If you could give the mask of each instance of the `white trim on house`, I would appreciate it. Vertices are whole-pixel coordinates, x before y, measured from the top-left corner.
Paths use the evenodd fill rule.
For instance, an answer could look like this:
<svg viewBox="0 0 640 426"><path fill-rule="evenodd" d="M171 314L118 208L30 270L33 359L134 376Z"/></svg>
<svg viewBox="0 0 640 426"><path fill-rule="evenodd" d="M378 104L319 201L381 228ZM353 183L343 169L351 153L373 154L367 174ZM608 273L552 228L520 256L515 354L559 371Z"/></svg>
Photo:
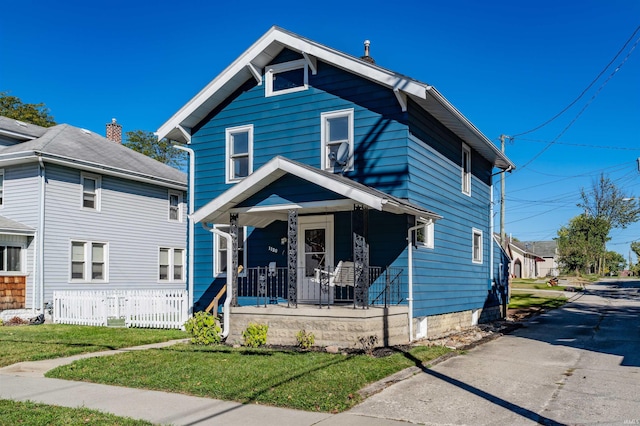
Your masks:
<svg viewBox="0 0 640 426"><path fill-rule="evenodd" d="M326 171L337 172L352 171L354 167L354 108L325 112L321 113L321 168ZM347 118L347 138L342 140L329 140L330 136L329 125L331 119ZM344 165L336 164L339 159L331 159L332 154L336 157L337 151L342 143L348 143L348 156Z"/></svg>
<svg viewBox="0 0 640 426"><path fill-rule="evenodd" d="M272 65L265 70L265 96L267 97L276 96L284 94L307 90L308 88L308 62L304 59L293 61ZM278 74L289 71L299 70L300 68L303 72L302 85L284 89L274 90L274 81L277 77Z"/></svg>
<svg viewBox="0 0 640 426"><path fill-rule="evenodd" d="M247 263L247 228L239 226L238 231L242 239L238 238L238 251L242 255L237 257L240 262L238 266L242 265L243 267L242 271L239 271L238 276L243 278L246 274L244 267ZM218 234L212 233L214 241L213 242L213 266L214 276L219 277L226 277L228 272L221 270L219 262L219 250L220 242L223 238ZM222 230L222 232L229 233L229 225L215 225L214 229ZM229 252L231 247L226 247L225 251ZM225 269L227 266L227 259L225 256ZM240 241L242 241L242 245L240 245Z"/></svg>
<svg viewBox="0 0 640 426"><path fill-rule="evenodd" d="M161 126L157 132L159 139L167 138L181 142L186 142L184 131L193 128L204 119L210 112L250 78L255 78L254 71L248 65L261 69L267 66L280 51L285 48L301 53L309 65L320 59L346 71L372 81L393 91L404 110L405 96L410 98L435 117L493 164L502 169L515 169L515 165L484 135L432 86L426 84L349 55L274 26L250 47ZM311 66L312 70L317 67Z"/></svg>
<svg viewBox="0 0 640 426"><path fill-rule="evenodd" d="M471 151L468 145L462 142L461 161L461 189L462 193L466 195L471 196L471 175L472 177L471 168Z"/></svg>
<svg viewBox="0 0 640 426"><path fill-rule="evenodd" d="M169 221L174 222L183 222L182 204L183 204L182 196L182 192L169 189L167 197L168 205L168 215L167 217ZM172 204L172 197L177 197L177 204L175 205ZM171 217L173 212L175 212L175 218Z"/></svg>
<svg viewBox="0 0 640 426"><path fill-rule="evenodd" d="M101 211L101 176L89 173L81 172L80 181L81 192L80 207L84 210L97 211L97 212ZM85 189L85 181L90 181L88 180L94 181L94 187L93 191L89 191ZM94 206L88 206L84 204L89 200Z"/></svg>
<svg viewBox="0 0 640 426"><path fill-rule="evenodd" d="M483 252L484 248L483 247L484 243L483 238L483 231L476 228L472 228L472 262L475 264L483 264Z"/></svg>
<svg viewBox="0 0 640 426"><path fill-rule="evenodd" d="M158 248L158 283L183 283L186 281L185 276L186 271L185 267L186 251L183 247L170 247L162 246ZM175 279L175 270L176 266L181 266L180 279ZM162 263L162 254L163 250L166 251L167 256L166 263ZM178 251L180 252L180 264L175 263L175 256ZM166 278L162 278L163 273L162 266L166 266Z"/></svg>
<svg viewBox="0 0 640 426"><path fill-rule="evenodd" d="M104 241L92 241L80 239L71 239L69 243L69 283L109 283L109 243ZM82 274L82 278L73 278L73 263L83 263ZM98 279L93 279L93 265L100 263L103 265L102 272L102 278ZM102 247L102 261L94 261L93 249L94 245ZM82 255L82 259L74 258L74 252L73 248L74 244L82 244L83 248Z"/></svg>
<svg viewBox="0 0 640 426"><path fill-rule="evenodd" d="M0 169L0 209L4 207L5 203L5 196L4 192L5 186L5 174L4 169Z"/></svg>
<svg viewBox="0 0 640 426"><path fill-rule="evenodd" d="M253 170L253 152L254 130L253 124L249 124L247 125L237 126L225 129L225 183L234 183L238 182L252 174ZM247 133L247 153L235 153L233 149L233 137L238 134ZM236 176L237 171L234 165L235 160L243 157L247 157L247 172L246 176Z"/></svg>

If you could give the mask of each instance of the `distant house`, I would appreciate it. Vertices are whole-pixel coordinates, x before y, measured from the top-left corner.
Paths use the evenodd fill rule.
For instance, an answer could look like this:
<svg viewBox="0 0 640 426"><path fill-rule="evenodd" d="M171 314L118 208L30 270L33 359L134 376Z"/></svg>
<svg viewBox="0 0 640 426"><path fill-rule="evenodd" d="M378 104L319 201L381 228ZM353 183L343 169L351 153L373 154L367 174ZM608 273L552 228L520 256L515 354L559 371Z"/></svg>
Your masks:
<svg viewBox="0 0 640 426"><path fill-rule="evenodd" d="M184 289L186 280L186 213L185 208L186 174L89 131L65 124L44 128L0 116L0 309L29 309L40 312L47 301L51 303L54 290L173 289ZM109 133L118 137L122 129L114 122Z"/></svg>
<svg viewBox="0 0 640 426"><path fill-rule="evenodd" d="M359 337L376 336L379 344L395 344L438 334L499 314L500 295L508 282L507 258L492 237L492 187L494 174L515 167L508 158L432 86L376 65L367 50L362 58L351 56L274 26L158 129L158 136L186 143L192 151L190 198L193 202L193 236L194 249L189 259L194 271L190 284L195 310L213 309L226 300L224 325L230 339L237 339L249 321L269 323L270 343L292 343L300 329L315 333L317 344L355 345Z"/></svg>
<svg viewBox="0 0 640 426"><path fill-rule="evenodd" d="M509 241L509 247L511 252L512 264L511 270L514 278L536 278L541 276L539 265L544 263L545 259L537 253L533 252L530 245L519 241Z"/></svg>
<svg viewBox="0 0 640 426"><path fill-rule="evenodd" d="M536 264L537 268L537 277L551 277L559 275L557 242L553 240L549 241L526 241L521 243L543 261L538 260Z"/></svg>

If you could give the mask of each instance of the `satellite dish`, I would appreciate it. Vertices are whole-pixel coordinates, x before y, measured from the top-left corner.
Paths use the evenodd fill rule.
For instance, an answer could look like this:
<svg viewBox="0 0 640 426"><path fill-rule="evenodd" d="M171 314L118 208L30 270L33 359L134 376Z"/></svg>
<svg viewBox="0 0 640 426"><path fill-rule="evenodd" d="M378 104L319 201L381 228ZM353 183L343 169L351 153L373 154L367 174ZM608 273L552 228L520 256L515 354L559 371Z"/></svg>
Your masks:
<svg viewBox="0 0 640 426"><path fill-rule="evenodd" d="M349 157L349 145L346 141L340 144L340 145L335 156L335 161L338 165L343 166L347 165Z"/></svg>

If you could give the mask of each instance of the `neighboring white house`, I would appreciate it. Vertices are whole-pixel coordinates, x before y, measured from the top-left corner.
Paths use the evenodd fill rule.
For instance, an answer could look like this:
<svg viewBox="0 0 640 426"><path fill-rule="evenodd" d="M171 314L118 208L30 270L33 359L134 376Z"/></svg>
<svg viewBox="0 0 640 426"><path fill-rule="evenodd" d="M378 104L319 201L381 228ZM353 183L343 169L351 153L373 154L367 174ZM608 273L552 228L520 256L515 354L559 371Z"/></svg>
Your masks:
<svg viewBox="0 0 640 426"><path fill-rule="evenodd" d="M65 124L44 128L0 116L0 311L7 309L30 309L37 313L50 301L54 290L186 289L186 174L123 146L119 141L110 140L89 131ZM121 126L114 122L107 126L116 126L116 139L121 133Z"/></svg>

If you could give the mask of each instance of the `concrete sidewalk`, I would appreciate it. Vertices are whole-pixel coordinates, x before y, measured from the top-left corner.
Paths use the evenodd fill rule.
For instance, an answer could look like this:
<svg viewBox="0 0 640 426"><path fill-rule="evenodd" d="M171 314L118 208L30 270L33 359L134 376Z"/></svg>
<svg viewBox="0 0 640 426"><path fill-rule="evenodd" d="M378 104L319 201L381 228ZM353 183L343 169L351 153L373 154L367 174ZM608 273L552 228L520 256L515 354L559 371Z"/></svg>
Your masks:
<svg viewBox="0 0 640 426"><path fill-rule="evenodd" d="M0 369L0 399L35 402L68 407L81 407L99 410L120 416L146 420L155 424L186 425L236 425L257 424L267 426L298 426L325 425L348 426L380 426L407 425L407 423L345 412L336 415L295 410L252 404L246 404L178 394L48 378L43 377L46 372L58 366L68 364L78 359L99 356L106 356L133 350L141 350L167 346L178 342L174 341L125 349L85 354L64 358L14 364Z"/></svg>

